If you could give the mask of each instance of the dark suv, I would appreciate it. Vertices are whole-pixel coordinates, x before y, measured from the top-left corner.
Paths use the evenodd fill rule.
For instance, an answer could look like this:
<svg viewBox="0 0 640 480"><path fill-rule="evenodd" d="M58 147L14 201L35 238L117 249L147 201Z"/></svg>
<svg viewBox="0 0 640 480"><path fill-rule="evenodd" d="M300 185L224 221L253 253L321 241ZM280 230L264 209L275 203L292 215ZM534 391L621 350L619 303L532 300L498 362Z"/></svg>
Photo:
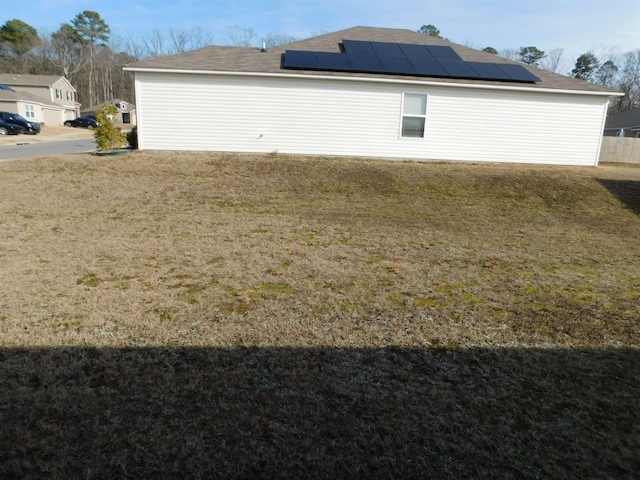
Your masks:
<svg viewBox="0 0 640 480"><path fill-rule="evenodd" d="M22 126L27 134L36 134L41 131L41 127L39 123L35 122L29 121L20 115L15 113L0 111L0 120L4 120L5 122L14 124Z"/></svg>

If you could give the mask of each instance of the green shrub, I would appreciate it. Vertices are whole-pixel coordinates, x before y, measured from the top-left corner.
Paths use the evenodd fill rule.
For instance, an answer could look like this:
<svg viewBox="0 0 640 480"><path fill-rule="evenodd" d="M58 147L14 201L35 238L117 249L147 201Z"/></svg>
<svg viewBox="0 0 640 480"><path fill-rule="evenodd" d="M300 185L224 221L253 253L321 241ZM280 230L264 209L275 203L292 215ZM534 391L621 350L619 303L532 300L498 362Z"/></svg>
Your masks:
<svg viewBox="0 0 640 480"><path fill-rule="evenodd" d="M98 125L94 130L94 138L99 149L104 150L123 148L127 146L127 140L126 135L115 126L114 120L119 111L115 105L111 104L103 104L96 113L96 117Z"/></svg>
<svg viewBox="0 0 640 480"><path fill-rule="evenodd" d="M126 137L130 147L133 149L138 149L138 143L137 126L134 126L128 133L127 131Z"/></svg>

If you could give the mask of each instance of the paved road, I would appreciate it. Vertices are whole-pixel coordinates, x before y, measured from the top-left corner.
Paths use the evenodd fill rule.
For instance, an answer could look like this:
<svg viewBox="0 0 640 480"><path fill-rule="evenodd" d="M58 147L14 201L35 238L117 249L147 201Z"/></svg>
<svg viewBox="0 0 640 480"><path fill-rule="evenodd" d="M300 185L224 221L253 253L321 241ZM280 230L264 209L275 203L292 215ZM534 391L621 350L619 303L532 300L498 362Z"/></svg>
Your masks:
<svg viewBox="0 0 640 480"><path fill-rule="evenodd" d="M82 153L91 152L96 149L95 142L93 138L71 140L37 143L29 143L29 137L24 136L24 141L20 140L22 144L18 145L8 145L0 146L0 161L12 160L16 159L43 156L58 155L74 153Z"/></svg>

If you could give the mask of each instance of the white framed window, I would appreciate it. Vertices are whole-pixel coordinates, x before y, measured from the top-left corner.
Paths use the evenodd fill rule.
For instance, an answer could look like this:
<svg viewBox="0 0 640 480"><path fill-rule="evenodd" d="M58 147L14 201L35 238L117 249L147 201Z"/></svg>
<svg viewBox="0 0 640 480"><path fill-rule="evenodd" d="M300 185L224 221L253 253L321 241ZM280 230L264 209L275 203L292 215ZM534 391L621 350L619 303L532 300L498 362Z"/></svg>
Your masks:
<svg viewBox="0 0 640 480"><path fill-rule="evenodd" d="M71 100L71 93L70 91L66 91L66 100L69 101Z"/></svg>
<svg viewBox="0 0 640 480"><path fill-rule="evenodd" d="M55 91L55 95L56 99L60 99L61 97L61 90L60 90L56 88Z"/></svg>
<svg viewBox="0 0 640 480"><path fill-rule="evenodd" d="M427 94L403 93L402 114L401 137L423 138L425 133L426 120Z"/></svg>
<svg viewBox="0 0 640 480"><path fill-rule="evenodd" d="M35 118L35 107L32 105L27 104L26 106L25 104L25 117L28 118Z"/></svg>

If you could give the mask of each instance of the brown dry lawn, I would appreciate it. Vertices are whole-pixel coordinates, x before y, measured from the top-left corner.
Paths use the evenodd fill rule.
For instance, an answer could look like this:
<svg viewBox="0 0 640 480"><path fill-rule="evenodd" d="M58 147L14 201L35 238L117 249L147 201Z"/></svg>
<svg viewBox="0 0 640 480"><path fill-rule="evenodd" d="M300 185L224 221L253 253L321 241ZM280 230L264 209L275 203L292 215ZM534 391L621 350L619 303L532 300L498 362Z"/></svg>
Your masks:
<svg viewBox="0 0 640 480"><path fill-rule="evenodd" d="M634 478L640 467L640 167L609 165L593 168L403 162L213 154L139 153L116 157L73 156L0 163L0 478L333 478Z"/></svg>

